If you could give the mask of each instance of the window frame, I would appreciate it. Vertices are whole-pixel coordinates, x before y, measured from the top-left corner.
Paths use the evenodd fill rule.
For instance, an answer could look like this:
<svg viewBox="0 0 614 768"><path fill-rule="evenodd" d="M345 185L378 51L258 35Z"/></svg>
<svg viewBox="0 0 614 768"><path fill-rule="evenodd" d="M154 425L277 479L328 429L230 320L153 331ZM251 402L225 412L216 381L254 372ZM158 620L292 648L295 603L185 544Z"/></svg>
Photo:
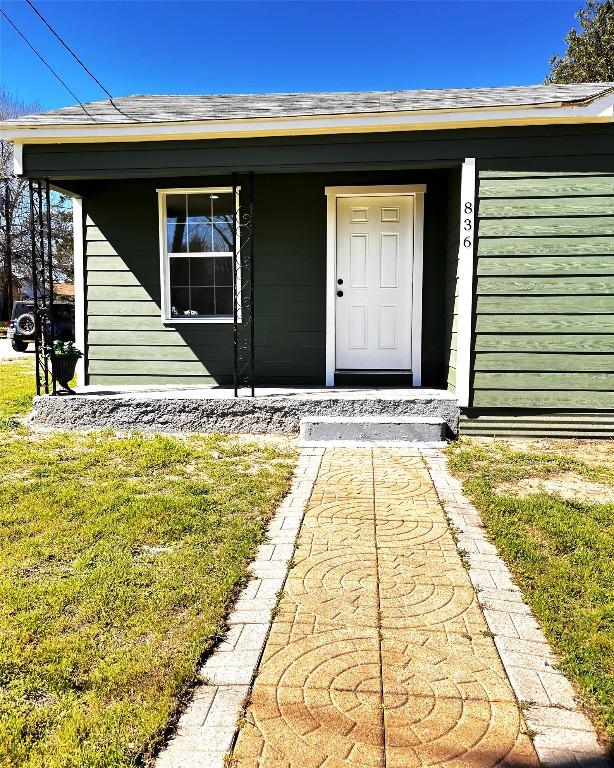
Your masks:
<svg viewBox="0 0 614 768"><path fill-rule="evenodd" d="M205 187L171 188L157 189L158 199L158 205L160 256L161 317L163 325L187 324L185 323L223 324L234 323L234 315L214 315L195 317L172 317L171 311L170 257L167 248L167 213L166 196L171 195L208 194L232 194L234 188L230 187ZM240 253L240 229L237 215L236 228L236 250ZM236 187L235 212L239 212L240 187ZM238 264L236 277L237 285L241 285L240 263ZM241 323L241 302L239 302L237 322ZM216 254L212 252L212 255L228 255L229 252L220 252ZM230 257L234 258L234 254L230 252ZM233 303L234 301L234 285L233 287ZM201 256L201 258L208 258L208 256Z"/></svg>

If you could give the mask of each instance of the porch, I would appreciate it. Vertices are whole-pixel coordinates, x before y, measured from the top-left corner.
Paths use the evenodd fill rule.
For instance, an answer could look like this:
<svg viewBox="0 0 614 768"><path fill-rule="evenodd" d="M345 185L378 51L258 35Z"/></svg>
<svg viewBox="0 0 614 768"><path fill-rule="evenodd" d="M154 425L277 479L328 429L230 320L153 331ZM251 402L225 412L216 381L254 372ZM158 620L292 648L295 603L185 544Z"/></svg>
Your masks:
<svg viewBox="0 0 614 768"><path fill-rule="evenodd" d="M105 429L157 431L181 433L200 432L298 434L301 419L317 417L383 417L412 418L435 417L445 423L448 436L454 436L458 433L459 407L456 397L444 389L391 388L258 387L254 398L245 390L236 398L232 387L160 386L117 386L91 385L78 388L75 396L39 397L35 399L31 422L38 427L70 429Z"/></svg>

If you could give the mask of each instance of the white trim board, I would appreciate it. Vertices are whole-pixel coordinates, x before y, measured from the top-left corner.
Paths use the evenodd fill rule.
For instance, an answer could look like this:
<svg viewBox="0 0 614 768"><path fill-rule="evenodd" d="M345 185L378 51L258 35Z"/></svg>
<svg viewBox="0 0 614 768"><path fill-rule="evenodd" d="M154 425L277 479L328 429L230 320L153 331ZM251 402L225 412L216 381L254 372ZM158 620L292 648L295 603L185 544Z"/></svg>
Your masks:
<svg viewBox="0 0 614 768"><path fill-rule="evenodd" d="M413 386L417 387L421 386L422 330L422 298L424 207L425 183L414 185L354 186L324 187L327 200L327 247L326 288L326 368L325 383L328 388L334 386L336 369L335 360L336 334L336 251L337 229L337 198L343 197L408 195L414 197L414 243L412 289L413 293L411 341L412 345L412 374Z"/></svg>
<svg viewBox="0 0 614 768"><path fill-rule="evenodd" d="M0 126L0 138L22 143L57 143L170 140L295 135L378 132L528 125L604 123L614 122L614 93L610 92L581 106L571 106L558 102L544 105L482 107L467 110L457 109L440 109L393 112L258 118L218 119L194 121L149 122L126 124L29 125L16 123Z"/></svg>
<svg viewBox="0 0 614 768"><path fill-rule="evenodd" d="M461 176L460 215L460 228L457 273L458 309L456 383L455 388L459 406L464 407L469 406L470 390L471 344L472 322L474 256L475 240L475 216L476 166L475 158L466 158L462 166Z"/></svg>
<svg viewBox="0 0 614 768"><path fill-rule="evenodd" d="M86 386L86 358L87 354L86 335L86 310L84 250L83 203L82 198L72 197L73 226L74 283L75 295L75 343L78 349L82 351L83 357L79 358L76 368L77 386Z"/></svg>

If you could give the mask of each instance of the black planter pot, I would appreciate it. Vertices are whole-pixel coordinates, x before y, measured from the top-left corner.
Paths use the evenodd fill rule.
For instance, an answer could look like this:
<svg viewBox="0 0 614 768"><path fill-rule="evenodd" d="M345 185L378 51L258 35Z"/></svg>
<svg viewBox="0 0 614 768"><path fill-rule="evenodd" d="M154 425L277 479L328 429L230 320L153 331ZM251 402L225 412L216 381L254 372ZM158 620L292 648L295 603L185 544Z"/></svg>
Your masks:
<svg viewBox="0 0 614 768"><path fill-rule="evenodd" d="M58 355L60 356L53 356L52 361L53 374L57 382L69 393L74 394L74 391L69 388L69 383L74 376L78 359L78 358L70 356Z"/></svg>

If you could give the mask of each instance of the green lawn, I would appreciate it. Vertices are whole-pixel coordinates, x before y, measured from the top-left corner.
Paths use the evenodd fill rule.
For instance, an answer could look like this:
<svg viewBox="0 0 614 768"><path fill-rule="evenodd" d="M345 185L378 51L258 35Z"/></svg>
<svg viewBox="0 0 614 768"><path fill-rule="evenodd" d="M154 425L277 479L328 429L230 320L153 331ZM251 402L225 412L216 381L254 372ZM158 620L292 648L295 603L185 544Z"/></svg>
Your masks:
<svg viewBox="0 0 614 768"><path fill-rule="evenodd" d="M263 535L266 519L287 489L295 457L293 451L228 437L117 436L111 433L34 435L12 423L10 416L27 410L33 382L30 362L0 363L0 411L3 417L0 448L0 766L36 768L112 768L137 765L152 752L189 689L200 657L223 630L225 612L243 582L247 565Z"/></svg>
<svg viewBox="0 0 614 768"><path fill-rule="evenodd" d="M487 443L463 439L447 448L449 470L462 480L465 493L481 511L490 536L511 569L540 622L546 635L560 656L563 670L575 683L602 734L614 745L614 504L568 500L557 494L543 491L517 496L510 489L514 484L527 478L554 478L570 473L602 486L614 483L614 444L594 446L590 443L553 441L542 448L520 447L501 441Z"/></svg>

